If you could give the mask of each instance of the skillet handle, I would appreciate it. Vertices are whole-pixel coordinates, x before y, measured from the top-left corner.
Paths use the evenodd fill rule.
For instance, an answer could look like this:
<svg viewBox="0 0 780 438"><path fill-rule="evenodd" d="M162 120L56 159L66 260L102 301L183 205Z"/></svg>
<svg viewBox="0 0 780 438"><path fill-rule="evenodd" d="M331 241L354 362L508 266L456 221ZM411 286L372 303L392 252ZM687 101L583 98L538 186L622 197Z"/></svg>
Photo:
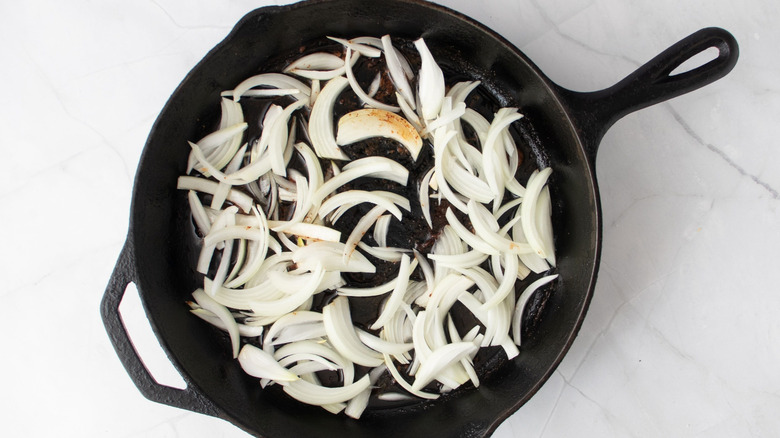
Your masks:
<svg viewBox="0 0 780 438"><path fill-rule="evenodd" d="M118 309L127 287L131 283L136 283L136 274L134 253L132 239L128 236L114 269L101 302L100 310L104 325L116 352L131 379L143 396L150 400L167 405L212 416L219 416L218 412L211 401L200 394L187 381L187 388L182 390L159 384L149 372L132 343Z"/></svg>
<svg viewBox="0 0 780 438"><path fill-rule="evenodd" d="M630 113L698 89L723 77L733 69L739 56L739 49L736 39L724 29L712 27L697 31L673 45L610 88L594 92L581 93L561 88L560 92L573 115L574 121L585 141L585 147L592 164L594 164L599 143L604 134L617 120ZM718 56L710 61L691 70L671 75L674 70L686 61L711 48L717 48Z"/></svg>

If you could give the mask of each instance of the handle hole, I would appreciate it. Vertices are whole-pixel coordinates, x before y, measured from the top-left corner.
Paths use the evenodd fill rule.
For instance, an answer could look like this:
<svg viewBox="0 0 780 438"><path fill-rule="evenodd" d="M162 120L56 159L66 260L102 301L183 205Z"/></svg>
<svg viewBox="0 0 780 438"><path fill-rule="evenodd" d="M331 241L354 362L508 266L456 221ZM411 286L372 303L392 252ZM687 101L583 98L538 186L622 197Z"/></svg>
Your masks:
<svg viewBox="0 0 780 438"><path fill-rule="evenodd" d="M158 384L182 390L188 388L186 383L166 355L153 331L143 306L135 284L131 282L126 288L118 309L122 322L135 350L148 372Z"/></svg>
<svg viewBox="0 0 780 438"><path fill-rule="evenodd" d="M712 46L692 56L673 70L669 75L671 77L675 76L697 69L718 58L720 54L718 47Z"/></svg>

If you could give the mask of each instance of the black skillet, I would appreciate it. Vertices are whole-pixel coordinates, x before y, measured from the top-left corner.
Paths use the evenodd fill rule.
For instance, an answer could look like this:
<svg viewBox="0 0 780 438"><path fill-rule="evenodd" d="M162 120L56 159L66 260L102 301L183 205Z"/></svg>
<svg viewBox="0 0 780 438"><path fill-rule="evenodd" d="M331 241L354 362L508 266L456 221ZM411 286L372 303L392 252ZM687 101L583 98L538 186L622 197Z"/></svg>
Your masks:
<svg viewBox="0 0 780 438"><path fill-rule="evenodd" d="M631 112L694 90L727 75L738 59L738 46L732 35L722 29L706 28L686 37L612 87L593 93L572 92L551 82L529 59L501 36L473 20L441 6L412 0L325 0L258 9L245 16L223 42L213 49L186 77L169 100L153 126L137 170L127 239L103 298L100 310L108 333L123 364L142 394L153 401L225 419L254 435L272 437L303 437L324 436L361 437L438 436L481 437L490 435L501 422L532 397L559 364L579 331L595 286L601 246L601 212L594 167L597 149L604 132L618 119ZM437 401L390 409L371 409L358 421L288 400L274 391L261 391L255 380L245 375L230 355L225 338L190 314L184 303L195 286L194 263L198 249L184 196L175 189L177 177L184 172L189 151L187 140L199 139L213 127L219 93L263 69L264 61L282 53L295 53L299 47L328 35L345 37L388 34L412 39L423 36L436 58L448 59L447 67L482 82L500 104L520 107L530 125L520 134L531 152L525 160L553 167L552 192L560 278L519 357L486 375L479 389L461 389ZM158 384L147 371L127 335L117 308L127 285L135 282L150 323L166 353L188 385L182 391ZM683 62L713 46L719 51L718 57L688 72L670 75Z"/></svg>

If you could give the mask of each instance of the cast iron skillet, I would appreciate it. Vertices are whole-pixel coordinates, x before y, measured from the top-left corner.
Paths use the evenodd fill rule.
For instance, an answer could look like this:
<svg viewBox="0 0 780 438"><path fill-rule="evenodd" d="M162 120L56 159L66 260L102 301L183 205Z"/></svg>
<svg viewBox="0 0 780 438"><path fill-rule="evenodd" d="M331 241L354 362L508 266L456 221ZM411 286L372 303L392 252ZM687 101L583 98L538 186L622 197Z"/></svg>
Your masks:
<svg viewBox="0 0 780 438"><path fill-rule="evenodd" d="M445 8L415 0L384 0L376 3L359 0L323 0L259 9L246 15L224 41L215 48L189 73L165 106L151 131L137 170L127 239L102 301L101 311L105 326L123 364L143 395L154 401L225 419L256 436L283 437L343 436L348 437L446 436L475 437L489 436L501 422L533 396L557 366L573 342L584 317L595 285L601 245L601 211L594 166L598 145L605 131L618 119L631 112L702 87L728 74L738 59L738 46L732 35L722 29L706 28L684 38L617 84L602 91L587 93L572 92L551 82L521 52L496 33L469 18ZM198 252L185 197L175 189L177 176L184 173L189 148L186 141L203 137L211 128L219 92L262 70L264 60L327 35L350 37L387 34L409 38L424 37L434 56L450 58L450 67L482 82L503 105L519 106L534 128L523 134L537 164L553 166L552 193L560 278L531 337L514 360L486 375L480 388L459 390L439 400L401 408L369 410L359 422L294 402L269 391L261 391L255 380L245 375L231 356L225 338L190 314L184 302L195 287L194 261ZM135 282L153 329L165 351L188 385L184 391L160 385L148 373L127 335L117 308L127 285ZM717 48L719 57L690 71L670 77L670 73L684 61L711 47Z"/></svg>

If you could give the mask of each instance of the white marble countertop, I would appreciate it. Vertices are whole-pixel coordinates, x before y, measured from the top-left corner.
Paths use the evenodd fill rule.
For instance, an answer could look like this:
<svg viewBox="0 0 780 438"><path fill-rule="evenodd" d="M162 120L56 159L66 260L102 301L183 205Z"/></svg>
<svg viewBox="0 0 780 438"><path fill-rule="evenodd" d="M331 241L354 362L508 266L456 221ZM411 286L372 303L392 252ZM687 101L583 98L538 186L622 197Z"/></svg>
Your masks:
<svg viewBox="0 0 780 438"><path fill-rule="evenodd" d="M675 42L699 28L718 25L734 33L742 55L732 74L708 87L619 120L602 141L597 162L604 218L603 256L596 291L584 325L569 354L540 392L496 430L494 437L717 437L780 436L780 270L777 263L780 245L780 142L777 137L780 111L779 9L777 1L581 0L445 0L441 2L488 25L523 50L552 80L570 89L585 91L608 87ZM146 401L133 386L110 345L98 313L99 302L125 238L135 168L151 126L173 89L202 56L223 38L243 14L270 1L40 1L4 2L0 8L0 59L2 155L7 158L0 177L2 263L0 267L2 377L3 436L242 437L247 434L224 421ZM156 341L138 330L137 343L153 348ZM162 363L162 380L175 384ZM150 349L149 366L158 361Z"/></svg>

